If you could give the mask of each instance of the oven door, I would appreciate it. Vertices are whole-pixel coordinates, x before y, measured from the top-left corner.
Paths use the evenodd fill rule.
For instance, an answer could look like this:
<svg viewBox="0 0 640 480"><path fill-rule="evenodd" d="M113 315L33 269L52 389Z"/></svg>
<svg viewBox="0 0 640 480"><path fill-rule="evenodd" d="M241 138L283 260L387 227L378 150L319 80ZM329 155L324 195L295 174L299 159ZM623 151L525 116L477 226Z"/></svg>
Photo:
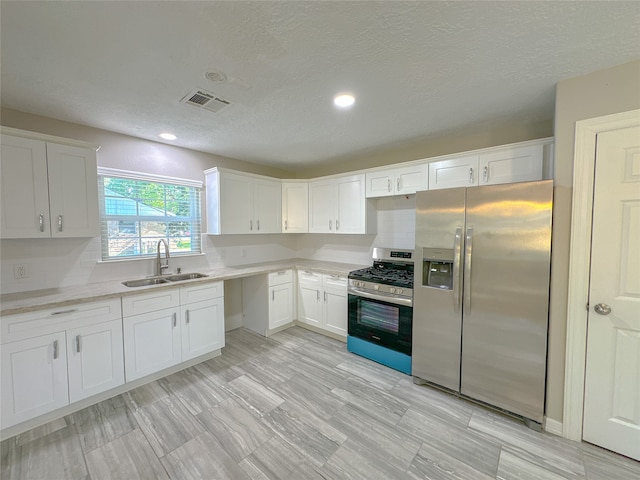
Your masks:
<svg viewBox="0 0 640 480"><path fill-rule="evenodd" d="M355 337L398 351L411 356L412 314L412 306L396 303L391 299L387 301L372 294L365 296L349 292L348 297L348 334Z"/></svg>

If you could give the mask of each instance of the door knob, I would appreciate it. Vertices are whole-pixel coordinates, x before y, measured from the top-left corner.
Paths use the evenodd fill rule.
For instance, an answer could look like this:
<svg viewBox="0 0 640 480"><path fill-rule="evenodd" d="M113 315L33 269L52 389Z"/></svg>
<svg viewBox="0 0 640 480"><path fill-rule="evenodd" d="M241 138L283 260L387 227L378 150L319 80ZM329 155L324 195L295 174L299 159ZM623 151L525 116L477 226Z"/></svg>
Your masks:
<svg viewBox="0 0 640 480"><path fill-rule="evenodd" d="M597 314L602 315L609 315L611 312L611 307L608 305L603 303L599 303L594 306L594 310Z"/></svg>

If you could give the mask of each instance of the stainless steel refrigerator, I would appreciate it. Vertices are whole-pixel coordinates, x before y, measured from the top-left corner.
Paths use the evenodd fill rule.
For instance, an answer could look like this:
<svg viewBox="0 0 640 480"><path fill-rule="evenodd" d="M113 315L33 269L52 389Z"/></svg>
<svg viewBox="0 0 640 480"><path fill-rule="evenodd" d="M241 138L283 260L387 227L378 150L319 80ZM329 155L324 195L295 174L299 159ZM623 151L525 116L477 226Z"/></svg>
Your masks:
<svg viewBox="0 0 640 480"><path fill-rule="evenodd" d="M543 421L545 394L550 266L551 220L553 193L552 180L417 192L416 197L416 224L412 372L415 383L433 383L539 423Z"/></svg>

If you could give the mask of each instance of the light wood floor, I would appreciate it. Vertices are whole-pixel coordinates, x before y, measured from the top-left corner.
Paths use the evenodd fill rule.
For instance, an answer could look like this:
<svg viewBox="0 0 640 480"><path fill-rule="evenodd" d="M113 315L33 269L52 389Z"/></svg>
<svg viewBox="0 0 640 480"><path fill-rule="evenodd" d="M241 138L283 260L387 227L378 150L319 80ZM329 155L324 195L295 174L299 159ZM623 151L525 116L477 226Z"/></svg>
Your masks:
<svg viewBox="0 0 640 480"><path fill-rule="evenodd" d="M221 356L2 442L2 479L229 479L473 479L640 479L640 464L596 447L529 430L522 423L428 387L413 385L412 378L347 352L344 344L300 328L292 328L267 339L241 329L229 333Z"/></svg>

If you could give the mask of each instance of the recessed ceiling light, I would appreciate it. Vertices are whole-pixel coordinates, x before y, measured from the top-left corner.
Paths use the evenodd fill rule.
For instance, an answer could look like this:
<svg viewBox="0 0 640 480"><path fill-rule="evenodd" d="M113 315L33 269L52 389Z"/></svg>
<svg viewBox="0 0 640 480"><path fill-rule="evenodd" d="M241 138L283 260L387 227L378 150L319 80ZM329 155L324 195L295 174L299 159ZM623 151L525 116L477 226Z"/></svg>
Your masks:
<svg viewBox="0 0 640 480"><path fill-rule="evenodd" d="M355 100L354 96L350 94L338 94L334 99L334 104L339 108L348 108L352 106L354 104Z"/></svg>
<svg viewBox="0 0 640 480"><path fill-rule="evenodd" d="M215 83L221 83L226 82L227 78L226 74L224 72L220 71L209 71L204 74L205 78Z"/></svg>
<svg viewBox="0 0 640 480"><path fill-rule="evenodd" d="M158 136L166 140L176 140L177 138L177 136L173 134L169 133L162 133Z"/></svg>

